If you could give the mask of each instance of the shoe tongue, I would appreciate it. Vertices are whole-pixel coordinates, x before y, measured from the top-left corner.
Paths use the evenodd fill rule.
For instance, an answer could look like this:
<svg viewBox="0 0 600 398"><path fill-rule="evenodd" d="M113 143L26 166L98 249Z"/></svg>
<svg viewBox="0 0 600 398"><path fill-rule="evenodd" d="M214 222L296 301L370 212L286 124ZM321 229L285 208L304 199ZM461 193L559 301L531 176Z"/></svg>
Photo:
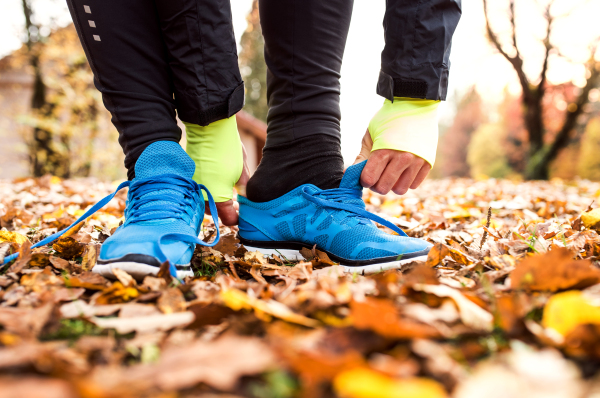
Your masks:
<svg viewBox="0 0 600 398"><path fill-rule="evenodd" d="M360 183L360 177L363 170L367 162L366 159L365 161L351 166L347 168L345 172L341 182L339 188L353 189L362 191L363 188Z"/></svg>
<svg viewBox="0 0 600 398"><path fill-rule="evenodd" d="M192 178L195 171L195 163L177 142L165 141L158 141L148 146L143 152L138 159L135 166L135 172L136 178L146 178L164 174L174 174L188 178Z"/></svg>

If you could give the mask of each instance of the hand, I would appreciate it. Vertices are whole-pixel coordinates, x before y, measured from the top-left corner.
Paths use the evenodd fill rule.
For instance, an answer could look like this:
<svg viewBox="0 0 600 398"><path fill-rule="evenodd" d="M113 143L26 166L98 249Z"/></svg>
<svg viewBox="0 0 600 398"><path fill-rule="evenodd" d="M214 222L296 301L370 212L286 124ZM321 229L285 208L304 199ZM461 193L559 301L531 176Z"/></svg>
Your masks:
<svg viewBox="0 0 600 398"><path fill-rule="evenodd" d="M390 190L399 195L404 195L409 189L415 189L421 184L431 170L431 166L428 162L412 153L388 149L382 149L371 152L373 146L373 142L368 128L363 138L361 150L354 163L356 164L368 159L367 163L361 175L360 181L362 186L380 194L387 194Z"/></svg>
<svg viewBox="0 0 600 398"><path fill-rule="evenodd" d="M237 211L238 207L238 203L232 200L229 200L225 202L217 202L216 205L219 217L224 225L229 226L238 225L238 215ZM240 177L236 184L237 185L246 186L250 176L249 169L247 165L247 156L245 148L242 143L243 155L243 169ZM208 206L208 202L205 202L205 213L211 215L210 210Z"/></svg>

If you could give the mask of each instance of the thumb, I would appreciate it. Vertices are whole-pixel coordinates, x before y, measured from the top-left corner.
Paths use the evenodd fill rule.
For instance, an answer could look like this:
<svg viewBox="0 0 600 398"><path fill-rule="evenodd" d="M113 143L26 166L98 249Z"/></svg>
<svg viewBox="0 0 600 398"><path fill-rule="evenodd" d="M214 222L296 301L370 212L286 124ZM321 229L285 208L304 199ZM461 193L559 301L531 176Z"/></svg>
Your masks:
<svg viewBox="0 0 600 398"><path fill-rule="evenodd" d="M361 162L368 159L370 155L373 146L373 142L369 131L367 128L365 135L363 137L361 145L361 149L359 154L356 158L353 164L353 165Z"/></svg>
<svg viewBox="0 0 600 398"><path fill-rule="evenodd" d="M235 208L235 203L233 200L229 200L225 202L219 202L215 203L217 209L218 215L222 223L227 226L232 226L238 224L238 214ZM210 209L207 202L205 202L205 213L211 215Z"/></svg>

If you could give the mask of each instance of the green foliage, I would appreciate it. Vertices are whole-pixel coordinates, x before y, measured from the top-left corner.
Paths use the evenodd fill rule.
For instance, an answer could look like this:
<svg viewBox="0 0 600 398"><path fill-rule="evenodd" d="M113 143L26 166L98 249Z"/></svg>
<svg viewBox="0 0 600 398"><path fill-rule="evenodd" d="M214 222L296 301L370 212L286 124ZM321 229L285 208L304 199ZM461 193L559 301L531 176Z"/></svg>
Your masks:
<svg viewBox="0 0 600 398"><path fill-rule="evenodd" d="M268 110L266 92L267 88L266 79L267 69L264 58L264 41L260 25L258 9L258 1L254 0L252 6L252 11L247 15L248 26L241 39L241 45L242 49L239 56L241 73L246 86L246 94L244 110L259 119L266 122L267 112Z"/></svg>
<svg viewBox="0 0 600 398"><path fill-rule="evenodd" d="M581 141L581 147L577 166L579 175L580 177L592 180L600 180L600 117L596 117L588 123Z"/></svg>
<svg viewBox="0 0 600 398"><path fill-rule="evenodd" d="M264 378L265 382L261 383L256 382L250 385L250 391L253 397L258 398L290 398L294 396L297 389L298 389L298 385L297 381L284 371L278 370L266 374Z"/></svg>
<svg viewBox="0 0 600 398"><path fill-rule="evenodd" d="M85 320L79 319L61 319L58 328L50 333L42 337L41 340L65 340L74 341L85 335L97 336L103 334L104 330Z"/></svg>
<svg viewBox="0 0 600 398"><path fill-rule="evenodd" d="M496 124L483 124L474 132L470 144L469 142L467 160L471 170L471 175L476 178L483 177L503 178L510 174L511 170L507 162L505 151L503 145L503 132L501 127Z"/></svg>

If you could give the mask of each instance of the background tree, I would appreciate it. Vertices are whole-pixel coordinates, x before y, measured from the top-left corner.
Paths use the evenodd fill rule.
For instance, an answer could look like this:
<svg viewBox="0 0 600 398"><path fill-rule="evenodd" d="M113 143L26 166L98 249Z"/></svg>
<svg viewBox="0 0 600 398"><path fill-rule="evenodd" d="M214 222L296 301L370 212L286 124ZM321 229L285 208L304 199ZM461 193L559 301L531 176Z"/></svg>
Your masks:
<svg viewBox="0 0 600 398"><path fill-rule="evenodd" d="M41 60L46 37L42 36L42 28L40 24L36 23L31 0L22 0L22 5L25 22L25 44L27 52L28 61L33 73L33 88L31 100L31 109L33 114L40 115L46 115L52 112L51 107L47 100L47 89L44 81ZM34 127L32 133L32 138L29 143L29 156L33 176L39 176L49 173L56 173L56 171L62 169L60 156L55 152L52 133L39 127Z"/></svg>
<svg viewBox="0 0 600 398"><path fill-rule="evenodd" d="M549 175L550 164L569 143L570 136L576 127L579 117L586 113L586 104L588 104L590 91L600 83L600 63L595 58L598 40L590 44L590 55L588 61L584 63L586 73L585 77L586 81L576 97L568 102L562 119L562 123L553 138L548 136L548 127L545 123L544 106L548 86L547 81L547 75L549 64L552 58L561 56L559 49L551 42L552 30L557 19L567 17L568 14L556 16L552 12L553 0L548 1L543 8L542 14L546 24L545 35L541 42L545 49L540 74L534 78L529 77L524 71L524 59L522 54L519 50L515 17L515 0L509 0L508 15L510 31L508 39L499 36L491 26L487 0L483 0L485 18L488 37L493 46L508 60L516 72L522 91L521 102L523 110L524 125L527 132L528 146L525 170L525 177L529 179L547 179Z"/></svg>
<svg viewBox="0 0 600 398"><path fill-rule="evenodd" d="M473 136L468 146L468 153L467 160L470 167L471 175L476 178L484 177L503 178L509 175L512 171L508 164L504 146L502 145L503 137L503 131L502 126L495 124L481 124L473 134Z"/></svg>
<svg viewBox="0 0 600 398"><path fill-rule="evenodd" d="M241 73L246 85L246 101L244 110L251 114L258 119L266 122L266 119L268 110L266 92L267 87L266 82L267 69L264 58L264 41L260 24L258 8L258 0L254 0L252 4L252 8L247 17L248 25L246 30L242 35L240 44L242 49L239 56L240 68Z"/></svg>

